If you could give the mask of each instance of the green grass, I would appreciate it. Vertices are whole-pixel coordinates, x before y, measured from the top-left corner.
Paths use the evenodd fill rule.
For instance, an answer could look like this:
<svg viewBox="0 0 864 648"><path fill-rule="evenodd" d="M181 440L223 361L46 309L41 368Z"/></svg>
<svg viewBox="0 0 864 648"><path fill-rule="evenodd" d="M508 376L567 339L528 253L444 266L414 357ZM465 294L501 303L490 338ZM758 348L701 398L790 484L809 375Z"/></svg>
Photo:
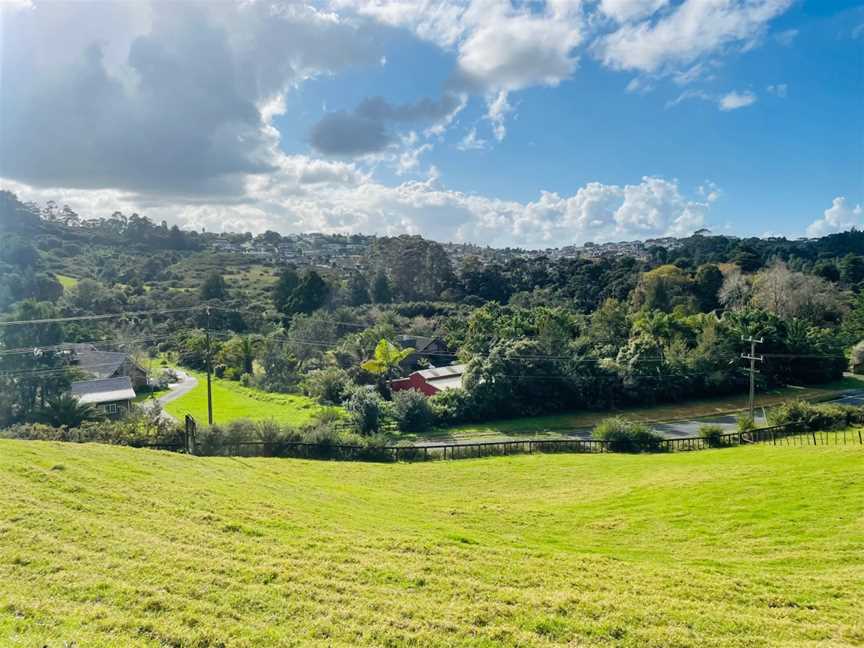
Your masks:
<svg viewBox="0 0 864 648"><path fill-rule="evenodd" d="M0 645L104 648L116 646L528 646L717 647L762 646L835 647L864 645L864 449L854 446L795 448L763 446L667 455L537 455L423 464L366 464L267 459L203 458L119 447L0 440Z"/></svg>
<svg viewBox="0 0 864 648"><path fill-rule="evenodd" d="M286 425L301 425L309 421L322 408L314 400L302 395L269 393L254 389L244 387L237 382L213 378L212 385L214 423L227 423L237 419L246 418L254 420L274 420ZM207 423L207 405L206 374L184 370L198 379L198 385L186 395L167 404L165 410L180 421L188 412L200 423Z"/></svg>
<svg viewBox="0 0 864 648"><path fill-rule="evenodd" d="M641 422L661 422L713 416L743 411L748 407L748 394L737 394L724 397L689 400L675 403L625 408L612 411L586 411L467 424L448 428L430 430L424 437L462 439L486 439L528 437L559 437L561 433L580 428L592 427L602 419L615 415L622 415ZM845 390L864 389L864 377L849 374L841 380L813 387L786 387L759 393L756 400L757 407L769 407L790 400L822 400L838 396Z"/></svg>
<svg viewBox="0 0 864 648"><path fill-rule="evenodd" d="M70 276L60 274L56 274L55 276L65 291L76 287L78 283L78 279Z"/></svg>

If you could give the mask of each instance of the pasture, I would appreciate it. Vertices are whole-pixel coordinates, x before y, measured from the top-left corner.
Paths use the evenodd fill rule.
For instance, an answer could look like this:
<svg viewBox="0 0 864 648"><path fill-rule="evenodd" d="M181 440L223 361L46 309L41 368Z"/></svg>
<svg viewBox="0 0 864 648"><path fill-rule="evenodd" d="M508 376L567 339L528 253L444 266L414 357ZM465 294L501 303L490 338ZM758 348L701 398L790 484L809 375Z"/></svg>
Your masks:
<svg viewBox="0 0 864 648"><path fill-rule="evenodd" d="M239 382L215 378L212 381L212 390L214 422L218 424L225 424L238 419L265 420L273 420L286 425L301 425L308 422L322 407L312 399L300 394L289 394L271 393L242 386ZM165 410L180 421L188 412L202 425L207 424L207 394L205 373L184 370L198 380L197 386L188 393L166 405Z"/></svg>
<svg viewBox="0 0 864 648"><path fill-rule="evenodd" d="M864 450L857 446L794 448L765 446L662 455L536 455L422 464L337 463L278 459L203 458L130 448L0 440L0 644L7 646L350 646L771 646L851 646L864 644Z"/></svg>

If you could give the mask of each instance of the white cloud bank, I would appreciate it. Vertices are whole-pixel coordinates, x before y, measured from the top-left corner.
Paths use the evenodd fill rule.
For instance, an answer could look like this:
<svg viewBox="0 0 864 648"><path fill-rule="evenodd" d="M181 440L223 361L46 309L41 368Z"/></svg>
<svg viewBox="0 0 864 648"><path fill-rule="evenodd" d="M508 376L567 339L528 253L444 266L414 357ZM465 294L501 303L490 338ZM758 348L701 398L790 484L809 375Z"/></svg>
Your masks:
<svg viewBox="0 0 864 648"><path fill-rule="evenodd" d="M0 184L17 193L22 200L42 202L52 199L69 205L84 216L108 216L116 210L141 213L158 222L164 220L192 228L213 231L261 231L268 229L284 232L318 231L334 233L362 232L383 234L420 233L433 239L531 247L552 247L589 241L623 240L668 235L688 235L703 225L713 196L695 200L684 195L675 181L646 176L637 184L620 186L592 182L567 197L545 191L533 202L508 201L450 190L442 186L435 175L424 181L407 181L392 188L373 181L350 165L342 163L324 163L302 156L284 156L277 173L249 177L247 191L257 199L238 203L148 203L133 195L113 190L73 190L39 189L7 180Z"/></svg>
<svg viewBox="0 0 864 648"><path fill-rule="evenodd" d="M818 237L851 229L852 227L861 228L864 223L864 211L860 204L853 207L847 205L846 197L835 197L832 202L832 206L824 211L823 217L810 224L807 229L807 235L811 237Z"/></svg>

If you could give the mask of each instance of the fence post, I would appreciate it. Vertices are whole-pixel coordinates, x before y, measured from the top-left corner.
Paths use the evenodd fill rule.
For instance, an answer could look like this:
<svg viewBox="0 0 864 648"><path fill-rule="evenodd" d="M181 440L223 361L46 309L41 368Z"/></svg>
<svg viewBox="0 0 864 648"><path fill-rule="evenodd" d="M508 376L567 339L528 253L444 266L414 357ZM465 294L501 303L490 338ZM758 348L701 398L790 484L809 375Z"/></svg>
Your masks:
<svg viewBox="0 0 864 648"><path fill-rule="evenodd" d="M528 445L529 443L529 454L533 454L533 441L529 440Z"/></svg>

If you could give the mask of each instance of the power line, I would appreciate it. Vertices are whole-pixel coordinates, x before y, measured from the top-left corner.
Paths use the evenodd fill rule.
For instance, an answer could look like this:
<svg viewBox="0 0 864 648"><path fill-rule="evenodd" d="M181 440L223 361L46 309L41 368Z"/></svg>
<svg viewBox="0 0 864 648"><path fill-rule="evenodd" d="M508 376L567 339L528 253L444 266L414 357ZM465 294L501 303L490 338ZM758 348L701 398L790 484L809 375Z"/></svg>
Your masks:
<svg viewBox="0 0 864 648"><path fill-rule="evenodd" d="M57 318L49 318L33 320L0 321L0 327L5 327L17 325L29 325L59 323L63 323L77 321L88 321L110 319L126 317L134 317L174 313L202 310L206 306L195 306L182 308L124 312L111 314L77 316Z"/></svg>

